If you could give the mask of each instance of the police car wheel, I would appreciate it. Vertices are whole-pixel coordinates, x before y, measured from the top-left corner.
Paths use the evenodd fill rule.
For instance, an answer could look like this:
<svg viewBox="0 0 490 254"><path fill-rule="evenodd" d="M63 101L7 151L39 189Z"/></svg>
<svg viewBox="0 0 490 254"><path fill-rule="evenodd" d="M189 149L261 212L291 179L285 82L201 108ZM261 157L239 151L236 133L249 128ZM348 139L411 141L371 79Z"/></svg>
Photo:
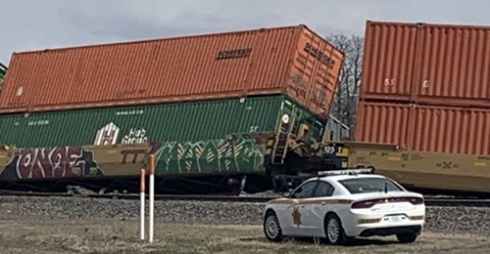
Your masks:
<svg viewBox="0 0 490 254"><path fill-rule="evenodd" d="M336 215L332 214L326 218L325 228L325 232L328 243L335 244L343 244L347 241L347 237L346 237L339 218Z"/></svg>
<svg viewBox="0 0 490 254"><path fill-rule="evenodd" d="M397 234L396 236L399 242L402 243L411 243L415 241L417 237L417 235L412 233L407 233L403 234Z"/></svg>
<svg viewBox="0 0 490 254"><path fill-rule="evenodd" d="M277 217L275 213L271 211L268 211L266 215L264 221L264 225L263 225L266 238L270 241L272 241L277 242L282 240L283 238L282 231Z"/></svg>

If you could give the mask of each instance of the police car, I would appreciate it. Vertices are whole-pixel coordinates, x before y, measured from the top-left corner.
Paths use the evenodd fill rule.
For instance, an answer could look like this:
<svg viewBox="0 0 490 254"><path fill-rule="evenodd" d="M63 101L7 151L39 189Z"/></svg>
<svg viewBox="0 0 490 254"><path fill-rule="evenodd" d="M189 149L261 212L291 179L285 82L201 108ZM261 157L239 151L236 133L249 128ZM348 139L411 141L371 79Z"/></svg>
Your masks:
<svg viewBox="0 0 490 254"><path fill-rule="evenodd" d="M425 204L422 194L410 192L394 181L386 177L374 174L372 170L366 169L332 171L323 176L315 177L306 180L286 197L272 200L268 202L265 208L263 226L265 235L269 241L281 241L285 236L298 237L315 237L326 238L330 244L344 244L355 237L384 236L395 235L400 242L405 243L414 242L423 229L425 221Z"/></svg>

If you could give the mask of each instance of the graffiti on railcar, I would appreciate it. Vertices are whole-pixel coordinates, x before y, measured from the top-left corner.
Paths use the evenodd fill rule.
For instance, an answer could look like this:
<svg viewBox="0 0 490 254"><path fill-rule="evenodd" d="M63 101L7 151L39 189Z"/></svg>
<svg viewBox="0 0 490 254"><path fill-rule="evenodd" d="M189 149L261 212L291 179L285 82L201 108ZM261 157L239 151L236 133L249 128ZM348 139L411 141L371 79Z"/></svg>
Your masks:
<svg viewBox="0 0 490 254"><path fill-rule="evenodd" d="M157 173L161 174L172 173L204 173L227 172L245 172L260 171L264 169L264 146L255 139L243 137L239 137L231 140L225 139L211 140L192 142L166 142L162 143L156 154L157 163L156 168Z"/></svg>
<svg viewBox="0 0 490 254"><path fill-rule="evenodd" d="M61 146L50 148L31 148L19 149L5 169L0 175L3 178L28 179L62 178L103 175L95 160L93 152L85 150L83 147L69 146Z"/></svg>

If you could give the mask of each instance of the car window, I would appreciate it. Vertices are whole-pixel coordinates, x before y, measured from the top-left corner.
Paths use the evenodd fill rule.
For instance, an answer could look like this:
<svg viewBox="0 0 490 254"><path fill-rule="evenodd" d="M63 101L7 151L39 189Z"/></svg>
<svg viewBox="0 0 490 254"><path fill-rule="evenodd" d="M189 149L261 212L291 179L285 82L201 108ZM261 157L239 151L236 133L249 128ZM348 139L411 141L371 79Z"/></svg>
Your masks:
<svg viewBox="0 0 490 254"><path fill-rule="evenodd" d="M303 185L293 193L292 197L295 198L307 198L312 197L313 191L318 182L316 181L311 181L313 182L308 182Z"/></svg>
<svg viewBox="0 0 490 254"><path fill-rule="evenodd" d="M332 196L332 195L334 191L334 187L329 184L330 183L324 182L320 182L317 187L315 191L314 197L327 197Z"/></svg>
<svg viewBox="0 0 490 254"><path fill-rule="evenodd" d="M377 192L384 192L386 188L388 192L399 191L404 191L400 187L388 179L382 178L358 178L354 179L350 179L338 181L351 193L354 194L362 193Z"/></svg>

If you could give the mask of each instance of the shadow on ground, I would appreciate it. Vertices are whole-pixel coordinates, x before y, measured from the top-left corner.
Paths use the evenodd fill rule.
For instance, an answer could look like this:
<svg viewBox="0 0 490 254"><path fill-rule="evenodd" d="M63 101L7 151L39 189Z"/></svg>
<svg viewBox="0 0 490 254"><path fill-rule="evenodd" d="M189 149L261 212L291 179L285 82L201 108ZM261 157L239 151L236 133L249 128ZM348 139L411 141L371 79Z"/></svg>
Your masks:
<svg viewBox="0 0 490 254"><path fill-rule="evenodd" d="M357 238L350 241L346 246L353 246L351 247L360 246L379 245L383 245L402 244L397 241L393 240L372 239L366 238ZM327 245L331 245L324 239L317 239L309 237L297 237L293 238L287 238L277 244L286 243L291 243L309 245L316 244ZM244 237L239 239L244 242L258 242L269 243L269 241L264 237Z"/></svg>

